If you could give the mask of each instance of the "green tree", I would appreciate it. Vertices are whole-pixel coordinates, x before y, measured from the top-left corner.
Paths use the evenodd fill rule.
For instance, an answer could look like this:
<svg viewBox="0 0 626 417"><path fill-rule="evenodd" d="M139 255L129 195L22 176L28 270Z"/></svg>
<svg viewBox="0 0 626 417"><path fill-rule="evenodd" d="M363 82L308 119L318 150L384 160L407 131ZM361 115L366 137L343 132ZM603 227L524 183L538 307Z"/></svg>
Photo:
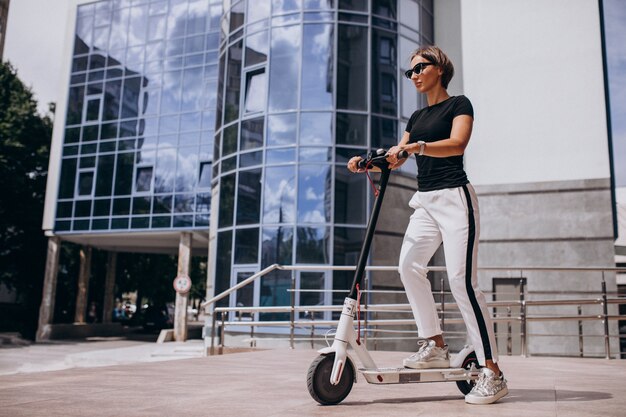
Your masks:
<svg viewBox="0 0 626 417"><path fill-rule="evenodd" d="M20 330L27 336L32 336L36 328L46 257L46 239L41 229L52 126L52 120L48 115L41 117L37 111L37 104L30 89L20 80L14 67L8 62L0 63L0 271L0 281L16 292L24 309L19 316L0 311L0 329Z"/></svg>

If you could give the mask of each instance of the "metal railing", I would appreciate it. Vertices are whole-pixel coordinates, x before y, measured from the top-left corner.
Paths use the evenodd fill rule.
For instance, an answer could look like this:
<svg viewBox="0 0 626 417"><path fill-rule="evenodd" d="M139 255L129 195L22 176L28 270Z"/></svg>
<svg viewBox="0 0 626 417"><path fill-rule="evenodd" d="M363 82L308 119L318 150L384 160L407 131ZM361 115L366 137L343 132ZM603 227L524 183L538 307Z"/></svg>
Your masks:
<svg viewBox="0 0 626 417"><path fill-rule="evenodd" d="M610 334L609 321L626 320L626 315L609 314L609 305L626 305L626 298L614 296L607 291L605 273L625 273L626 268L583 267L480 267L478 272L493 271L513 271L516 275L507 277L513 280L519 277L519 289L515 300L487 302L488 307L507 310L505 316L494 314L492 322L506 324L507 353L512 354L512 323L519 323L520 352L521 356L528 356L528 322L573 321L578 322L579 356L583 356L584 338L603 337L605 358L611 358L610 342L613 337L620 340L626 336ZM295 305L295 294L299 292L345 292L336 290L300 290L296 288L295 271L355 271L355 266L300 265L292 266L273 264L201 304L212 320L209 353L215 354L215 340L219 329L219 353L223 353L226 327L250 326L250 347L255 345L255 327L289 327L289 346L294 349L296 341L309 341L313 347L315 341L324 340L322 336L316 337L315 329L336 327L338 320L315 320L315 313L340 312L342 305L325 305L307 306ZM568 291L559 293L569 295L582 294L593 297L583 298L528 300L527 295L524 274L531 272L601 272L601 290L597 292ZM216 303L276 270L291 271L290 305L265 307L260 306L246 307L215 307ZM376 350L376 342L382 340L416 338L393 336L377 336L377 334L400 334L408 331L385 329L385 327L416 326L413 317L379 319L378 315L388 313L410 313L410 306L406 304L368 304L370 294L400 294L405 292L390 290L385 291L365 290L362 305L363 318L354 322L362 327L364 341L372 340ZM439 297L438 307L442 330L446 324L463 324L463 319L452 316L458 308L455 303L446 301L446 297L450 298L451 293L445 289L443 276L440 281L440 290L432 292L434 296ZM578 314L562 315L528 315L528 308L570 306L576 307ZM583 322L600 321L603 325L603 335L584 335ZM252 320L257 313L278 313L289 314L289 320ZM397 266L368 266L365 271L398 272ZM602 311L597 314L583 314L583 306L598 305ZM428 267L429 272L446 272L445 266ZM309 329L308 337L296 336L296 329ZM238 320L226 320L231 312L236 313ZM309 313L310 319L297 318L302 313ZM560 336L556 334L535 334L532 336ZM242 320L243 315L249 315L251 320ZM535 295L545 295L550 293L531 292ZM367 274L364 288L368 287ZM520 311L512 316L513 309ZM415 334L415 328L409 332ZM446 331L447 336L452 332Z"/></svg>

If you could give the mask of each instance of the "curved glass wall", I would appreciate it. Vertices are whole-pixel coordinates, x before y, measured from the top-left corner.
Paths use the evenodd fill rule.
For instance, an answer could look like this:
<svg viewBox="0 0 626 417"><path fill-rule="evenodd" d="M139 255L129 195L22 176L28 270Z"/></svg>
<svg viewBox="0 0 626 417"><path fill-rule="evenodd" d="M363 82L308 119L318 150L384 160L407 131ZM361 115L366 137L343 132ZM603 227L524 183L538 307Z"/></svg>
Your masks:
<svg viewBox="0 0 626 417"><path fill-rule="evenodd" d="M369 149L396 144L408 118L421 104L411 83L402 83L402 72L407 69L409 53L421 44L432 43L432 2L412 0L293 0L249 1L224 1L224 14L221 21L213 178L213 185L220 189L216 229L215 292L219 293L270 264L355 265L362 241L371 198L365 176L350 175L344 166L351 155L366 153ZM262 280L256 287L233 295L228 302L232 305L289 305L291 272L278 271ZM295 285L301 289L346 289L352 277L351 273L332 273L320 270L296 273ZM298 293L296 302L303 306L333 302L331 294L311 291ZM259 319L280 319L280 314L264 314ZM342 301L344 294L336 293L337 301Z"/></svg>
<svg viewBox="0 0 626 417"><path fill-rule="evenodd" d="M71 71L55 228L56 233L107 231L182 229L206 229L209 223L210 195L215 118L220 17L222 13L222 0L109 0L78 5Z"/></svg>

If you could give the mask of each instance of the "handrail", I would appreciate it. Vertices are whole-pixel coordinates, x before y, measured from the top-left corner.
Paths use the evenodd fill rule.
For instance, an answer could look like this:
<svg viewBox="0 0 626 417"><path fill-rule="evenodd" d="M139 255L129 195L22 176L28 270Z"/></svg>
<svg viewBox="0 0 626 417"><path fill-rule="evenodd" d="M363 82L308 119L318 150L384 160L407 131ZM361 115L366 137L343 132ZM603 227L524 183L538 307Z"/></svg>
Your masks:
<svg viewBox="0 0 626 417"><path fill-rule="evenodd" d="M520 286L519 299L487 302L489 307L507 308L507 315L496 314L492 318L494 322L518 322L521 326L520 331L521 355L526 356L526 339L529 334L526 329L526 323L532 321L578 321L580 357L583 353L583 342L582 322L594 320L603 322L604 335L587 335L587 337L604 337L606 358L610 358L609 338L626 338L626 336L610 336L608 324L609 320L625 320L626 316L617 314L609 314L607 307L612 304L626 304L626 297L610 298L606 286L605 273L626 273L626 268L610 267L560 267L538 266L491 266L477 268L481 271L508 271L510 279L522 278L524 273L541 271L552 272L602 272L602 292L592 291L586 292L574 291L568 295L583 295L588 294L592 297L574 299L526 300L524 286ZM214 304L240 289L276 270L295 271L354 271L356 266L310 265L285 265L273 264L201 304L201 308L211 307L207 314L212 317L213 323L211 330L211 352L212 354L216 328L220 330L220 339L223 347L223 342L225 325L249 326L252 344L255 326L290 326L290 345L294 348L294 329L309 326L311 330L311 343L315 340L313 328L337 323L333 320L299 319L295 316L297 312L322 312L339 311L341 306L296 306L294 293L312 291L325 292L336 292L340 290L301 290L295 288L295 279L292 273L291 306L245 307L225 307L213 308ZM366 298L361 311L374 313L373 318L364 317L363 327L405 324L414 324L414 319L377 319L377 313L406 313L411 311L408 304L368 304ZM290 320L268 321L261 321L250 319L239 321L225 320L225 315L234 312L245 314L271 312L290 313ZM529 315L527 309L536 306L566 306L573 305L578 306L578 315ZM443 309L459 310L455 303L445 303L444 296L451 293L443 290L443 284L442 289L432 295L441 297L441 305L439 309L442 316L442 323L463 323L462 319L455 317L444 317L452 312ZM601 313L583 315L581 309L582 305L599 305L602 309ZM366 271L385 271L398 272L398 266L367 266ZM446 272L446 266L430 266L428 272ZM363 290L364 293L381 293L393 292L386 290ZM510 315L512 306L521 310L514 316ZM508 325L509 354L511 346L511 329ZM216 326L217 316L221 313L221 326ZM540 290L532 294L544 294ZM373 333L384 330L376 328ZM546 336L541 333L532 336ZM381 339L373 337L374 341ZM512 277L511 272L516 272Z"/></svg>
<svg viewBox="0 0 626 417"><path fill-rule="evenodd" d="M357 266L322 265L287 265L273 264L269 266L230 288L200 304L200 308L205 308L219 301L239 289L275 270L298 271L355 271ZM532 271L588 272L626 272L626 268L592 266L594 267L560 267L538 266L485 266L476 268L479 271L524 271L528 272ZM398 272L398 266L366 266L365 271L379 271ZM428 272L446 272L447 270L445 266L428 266Z"/></svg>

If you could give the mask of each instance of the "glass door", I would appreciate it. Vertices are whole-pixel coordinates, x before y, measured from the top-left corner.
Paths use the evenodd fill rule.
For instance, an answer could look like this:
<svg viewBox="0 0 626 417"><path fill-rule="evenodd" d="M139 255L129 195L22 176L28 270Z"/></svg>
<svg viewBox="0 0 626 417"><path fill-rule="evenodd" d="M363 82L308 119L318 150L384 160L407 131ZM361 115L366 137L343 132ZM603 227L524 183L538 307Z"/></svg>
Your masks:
<svg viewBox="0 0 626 417"><path fill-rule="evenodd" d="M230 294L229 307L251 307L259 305L259 280L256 281L245 286ZM231 280L231 287L236 285L258 272L250 267L233 267L233 272ZM258 313L243 313L232 311L230 314L230 320L250 321L258 319Z"/></svg>

